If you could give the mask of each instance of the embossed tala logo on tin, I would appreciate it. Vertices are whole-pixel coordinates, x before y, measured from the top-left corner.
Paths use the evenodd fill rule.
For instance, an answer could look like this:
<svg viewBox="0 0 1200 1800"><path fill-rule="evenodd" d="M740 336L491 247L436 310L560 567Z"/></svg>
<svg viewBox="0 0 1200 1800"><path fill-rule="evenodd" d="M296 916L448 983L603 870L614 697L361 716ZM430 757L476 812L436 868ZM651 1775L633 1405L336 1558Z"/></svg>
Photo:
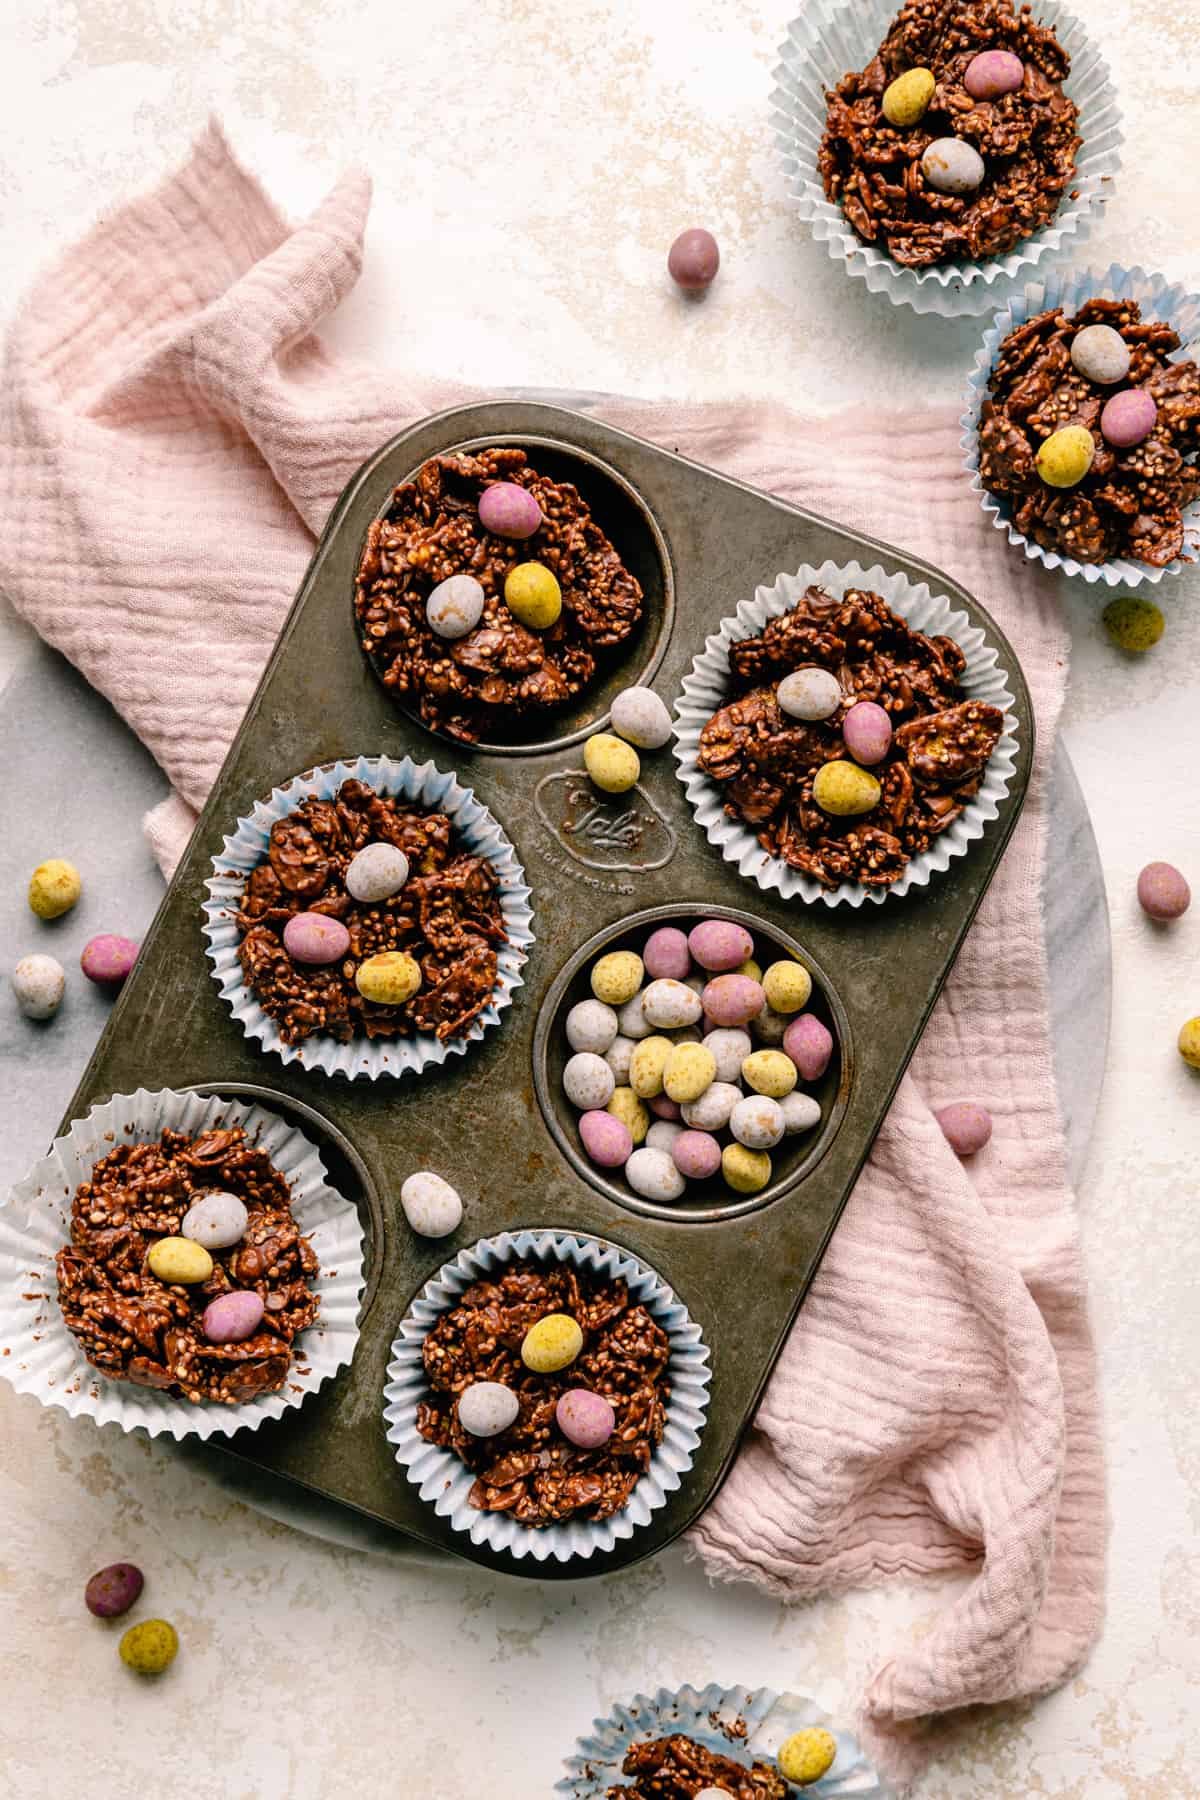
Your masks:
<svg viewBox="0 0 1200 1800"><path fill-rule="evenodd" d="M671 826L639 784L624 795L609 798L598 793L583 771L566 771L546 775L536 788L536 805L543 824L575 860L590 868L622 872L650 871L666 865L675 853L676 839Z"/></svg>

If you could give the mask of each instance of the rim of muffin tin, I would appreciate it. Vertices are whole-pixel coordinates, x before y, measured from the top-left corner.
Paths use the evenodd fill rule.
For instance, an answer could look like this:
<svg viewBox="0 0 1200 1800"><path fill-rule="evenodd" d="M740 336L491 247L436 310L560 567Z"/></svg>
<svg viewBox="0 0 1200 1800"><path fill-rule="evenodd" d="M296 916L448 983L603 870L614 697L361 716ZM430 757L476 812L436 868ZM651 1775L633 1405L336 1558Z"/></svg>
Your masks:
<svg viewBox="0 0 1200 1800"><path fill-rule="evenodd" d="M422 467L435 457L468 454L490 448L518 448L535 453L540 449L579 463L612 483L635 509L648 535L651 549L659 565L662 589L661 617L653 641L645 647L642 665L623 680L623 686L651 685L665 658L674 626L676 603L674 567L666 538L654 510L635 485L608 460L565 440L548 434L501 432L459 440L427 455L390 485L386 496L367 525L355 559L356 576L370 526L385 518L395 488L415 480ZM387 686L374 659L362 648L362 634L354 607L354 582L349 597L352 624L359 650L389 703L429 736L454 748L458 754L475 753L507 757L529 757L554 753L579 744L610 724L610 707L573 730L529 742L464 740L428 723L406 699L399 697ZM603 653L601 672L613 676L638 650L649 623L644 610L632 650ZM553 707L541 715L550 725L555 719ZM580 698L586 700L586 688Z"/></svg>
<svg viewBox="0 0 1200 1800"><path fill-rule="evenodd" d="M213 873L205 883L209 897L202 904L204 934L213 980L244 1034L287 1064L350 1080L417 1075L463 1053L499 1022L524 980L521 971L535 941L530 888L510 837L487 806L453 776L429 761L417 765L411 757L377 756L338 760L313 766L255 802L212 860ZM403 1037L369 1039L359 1032L346 1043L317 1032L295 1045L284 1044L277 1025L245 984L237 953L241 938L233 915L248 874L265 859L271 825L293 813L305 798L328 798L347 779L357 779L385 796L446 813L463 846L490 861L498 873L500 901L509 940L498 949L497 977L490 1003L465 1034L444 1041L429 1031Z"/></svg>
<svg viewBox="0 0 1200 1800"><path fill-rule="evenodd" d="M642 910L602 928L579 947L562 967L547 992L536 1021L533 1042L534 1089L548 1130L576 1173L607 1198L644 1217L684 1224L719 1223L746 1215L781 1200L814 1171L830 1149L845 1117L854 1078L854 1057L849 1019L835 986L822 965L785 929L737 908L682 901ZM768 938L807 967L832 1017L840 1069L835 1099L806 1147L800 1145L796 1165L778 1174L758 1193L743 1196L722 1187L719 1173L706 1184L690 1184L677 1202L658 1202L644 1198L592 1163L563 1121L571 1115L576 1122L581 1115L563 1095L557 1095L549 1074L549 1054L554 1035L565 1030L564 1004L569 987L582 968L617 938L687 918L728 920L743 926L754 935ZM692 1188L712 1194L727 1193L729 1198L689 1203L688 1192Z"/></svg>
<svg viewBox="0 0 1200 1800"><path fill-rule="evenodd" d="M706 1423L712 1372L710 1349L678 1294L644 1258L600 1236L531 1226L477 1240L444 1265L414 1295L392 1341L383 1395L386 1438L406 1479L448 1524L475 1544L522 1559L563 1563L609 1552L642 1528L679 1488L690 1469ZM538 1528L518 1524L509 1514L476 1511L466 1498L477 1477L453 1452L426 1442L416 1430L416 1408L429 1391L423 1363L423 1344L432 1327L471 1285L516 1260L567 1263L601 1276L625 1279L633 1293L668 1334L671 1350L667 1369L670 1385L664 1436L622 1510L604 1521L573 1520Z"/></svg>

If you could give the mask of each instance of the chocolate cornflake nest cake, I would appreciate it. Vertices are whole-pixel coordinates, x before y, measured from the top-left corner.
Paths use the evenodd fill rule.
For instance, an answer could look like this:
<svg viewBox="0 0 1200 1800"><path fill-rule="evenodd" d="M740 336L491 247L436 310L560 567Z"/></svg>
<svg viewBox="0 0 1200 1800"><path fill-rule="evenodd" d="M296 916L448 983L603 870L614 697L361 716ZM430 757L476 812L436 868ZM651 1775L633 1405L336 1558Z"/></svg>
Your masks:
<svg viewBox="0 0 1200 1800"><path fill-rule="evenodd" d="M282 1388L292 1364L294 1339L318 1317L319 1299L308 1283L318 1273L318 1259L292 1216L288 1181L240 1127L207 1130L194 1137L168 1128L157 1143L121 1144L99 1160L72 1200L71 1242L57 1253L57 1295L65 1322L91 1364L107 1376L180 1396L196 1404L207 1401L235 1405ZM202 1283L162 1282L151 1272L146 1259L157 1240L178 1236L185 1214L206 1192L236 1195L249 1213L244 1234L232 1248L211 1250L212 1275ZM261 1322L252 1335L233 1342L209 1342L201 1323L206 1308L221 1295L252 1290L264 1302Z"/></svg>
<svg viewBox="0 0 1200 1800"><path fill-rule="evenodd" d="M1037 544L1089 564L1127 556L1161 568L1181 554L1184 546L1184 509L1200 495L1200 472L1194 461L1200 445L1200 368L1192 359L1169 360L1182 341L1169 324L1143 320L1136 300L1091 299L1071 318L1060 310L1047 310L1016 328L1003 340L989 382L979 430L979 474L986 490L1010 502L1013 525ZM1053 434L1075 425L1090 433L1094 447L1087 471L1070 487L1049 485L1038 470L1038 451ZM1100 325L1118 333L1128 350L1128 371L1117 383L1091 380L1074 363L1071 352L1081 331Z"/></svg>
<svg viewBox="0 0 1200 1800"><path fill-rule="evenodd" d="M831 888L847 880L878 888L893 885L908 864L957 818L977 791L1004 725L998 708L965 697L960 681L966 658L954 639L915 632L874 592L850 588L840 598L814 585L790 611L769 621L760 634L732 643L729 653L731 700L710 718L700 734L698 767L727 790L726 812L753 829L764 849ZM851 759L841 728L852 705L871 701L886 712L893 731L886 755L868 771L881 787L877 806L851 816L832 816L814 800L814 780L824 765ZM813 667L832 673L842 693L832 714L820 720L797 719L782 710L777 691L781 678Z"/></svg>
<svg viewBox="0 0 1200 1800"><path fill-rule="evenodd" d="M440 455L427 460L413 480L396 487L385 515L371 526L356 578L355 607L364 649L388 689L428 725L466 742L506 734L524 714L539 718L586 689L604 657L626 643L642 617L642 588L597 523L576 488L536 471L520 448L492 448L474 454ZM504 598L504 580L515 564L533 561L552 571L561 589L562 611L548 630L530 630L510 609ZM425 613L430 592L444 580L465 573L481 583L485 605L477 626L449 641L434 632ZM477 512L482 493L497 482L520 485L535 497L543 519L533 535L516 542L485 530Z"/></svg>
<svg viewBox="0 0 1200 1800"><path fill-rule="evenodd" d="M827 96L827 123L817 162L827 198L838 205L860 239L879 246L899 264L919 269L954 259L979 260L1003 254L1049 222L1072 178L1078 149L1077 108L1062 89L1071 61L1051 30L1035 22L1028 4L1016 10L1008 0L906 0L873 60L862 71L848 73ZM922 163L928 147L955 139L974 154L955 153L956 166L975 164L971 187L948 192L933 183ZM965 80L970 64L983 53L997 50L1019 59L1016 90L996 93L973 77L970 85L987 97L974 97ZM913 123L891 123L883 107L889 84L912 71L929 71L931 93L923 110L888 107Z"/></svg>
<svg viewBox="0 0 1200 1800"><path fill-rule="evenodd" d="M594 1522L621 1512L662 1439L670 1390L665 1376L670 1354L667 1334L642 1305L631 1303L625 1281L586 1274L572 1267L521 1260L508 1265L496 1279L475 1282L434 1326L424 1341L423 1361L432 1396L417 1407L417 1430L426 1441L455 1453L477 1477L469 1501L478 1511L505 1512L524 1525L538 1529L576 1516ZM531 1326L553 1313L574 1319L583 1333L583 1348L569 1366L550 1374L533 1372L522 1359L522 1346ZM605 1397L615 1413L615 1429L599 1448L585 1449L568 1440L556 1424L556 1407L563 1393L582 1388ZM458 1398L476 1382L500 1383L519 1398L519 1414L510 1428L490 1437L473 1437L458 1421Z"/></svg>
<svg viewBox="0 0 1200 1800"><path fill-rule="evenodd" d="M333 801L310 797L271 826L267 859L248 875L236 921L243 934L238 953L247 986L278 1026L283 1042L294 1046L316 1032L347 1042L359 1031L374 1039L431 1031L441 1040L463 1035L492 998L497 979L497 947L506 941L496 873L488 859L458 849L450 818L379 793L355 778L342 782ZM398 848L408 860L411 871L400 890L388 899L370 903L354 900L345 883L348 866L358 852L378 842ZM365 998L356 984L356 972L367 959L392 952L406 953L420 966L421 986L402 1003L386 1004ZM318 914L341 922L349 937L344 956L326 966L295 960L284 944L287 921L299 914Z"/></svg>
<svg viewBox="0 0 1200 1800"><path fill-rule="evenodd" d="M623 1759L622 1772L635 1778L632 1783L609 1786L606 1800L690 1800L704 1789L715 1788L727 1794L731 1800L786 1800L791 1790L786 1780L772 1766L755 1760L750 1770L723 1754L679 1733L632 1745Z"/></svg>

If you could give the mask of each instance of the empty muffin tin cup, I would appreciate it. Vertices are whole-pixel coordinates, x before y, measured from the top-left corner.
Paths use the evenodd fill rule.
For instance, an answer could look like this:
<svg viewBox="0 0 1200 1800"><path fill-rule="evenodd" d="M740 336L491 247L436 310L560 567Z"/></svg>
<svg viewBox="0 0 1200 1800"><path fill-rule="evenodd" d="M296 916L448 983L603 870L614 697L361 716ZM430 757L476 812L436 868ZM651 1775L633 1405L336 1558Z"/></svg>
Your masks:
<svg viewBox="0 0 1200 1800"><path fill-rule="evenodd" d="M680 1486L692 1463L706 1419L710 1384L709 1351L698 1328L673 1290L644 1262L614 1244L593 1237L531 1229L484 1239L464 1250L425 1284L410 1306L393 1343L384 1391L386 1436L405 1475L439 1516L472 1541L516 1558L565 1563L602 1554L636 1533ZM596 1277L625 1280L631 1299L643 1306L667 1334L671 1350L667 1372L670 1388L664 1436L622 1510L603 1521L570 1520L535 1529L504 1513L480 1512L468 1500L476 1477L453 1452L428 1443L417 1431L417 1407L430 1391L423 1364L424 1341L439 1319L458 1304L464 1292L477 1281L498 1279L508 1265L521 1260L571 1265Z"/></svg>

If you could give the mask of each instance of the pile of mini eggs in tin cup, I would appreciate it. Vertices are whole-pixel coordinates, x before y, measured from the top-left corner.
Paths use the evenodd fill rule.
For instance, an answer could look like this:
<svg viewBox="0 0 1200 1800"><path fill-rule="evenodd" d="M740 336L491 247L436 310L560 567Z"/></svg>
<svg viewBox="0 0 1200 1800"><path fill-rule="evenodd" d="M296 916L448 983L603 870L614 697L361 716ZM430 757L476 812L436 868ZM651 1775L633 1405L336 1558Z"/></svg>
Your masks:
<svg viewBox="0 0 1200 1800"><path fill-rule="evenodd" d="M788 1137L812 1133L822 1119L820 1102L803 1088L821 1080L834 1052L834 1039L826 1024L807 1008L814 988L809 970L791 956L760 964L751 931L729 919L708 918L686 931L668 924L651 931L640 952L622 948L601 955L589 971L592 996L572 1005L564 1025L571 1053L562 1071L563 1092L579 1113L578 1130L584 1153L604 1171L622 1170L631 1190L657 1203L680 1200L690 1184L718 1177L738 1195L755 1195L773 1180L772 1150Z"/></svg>

